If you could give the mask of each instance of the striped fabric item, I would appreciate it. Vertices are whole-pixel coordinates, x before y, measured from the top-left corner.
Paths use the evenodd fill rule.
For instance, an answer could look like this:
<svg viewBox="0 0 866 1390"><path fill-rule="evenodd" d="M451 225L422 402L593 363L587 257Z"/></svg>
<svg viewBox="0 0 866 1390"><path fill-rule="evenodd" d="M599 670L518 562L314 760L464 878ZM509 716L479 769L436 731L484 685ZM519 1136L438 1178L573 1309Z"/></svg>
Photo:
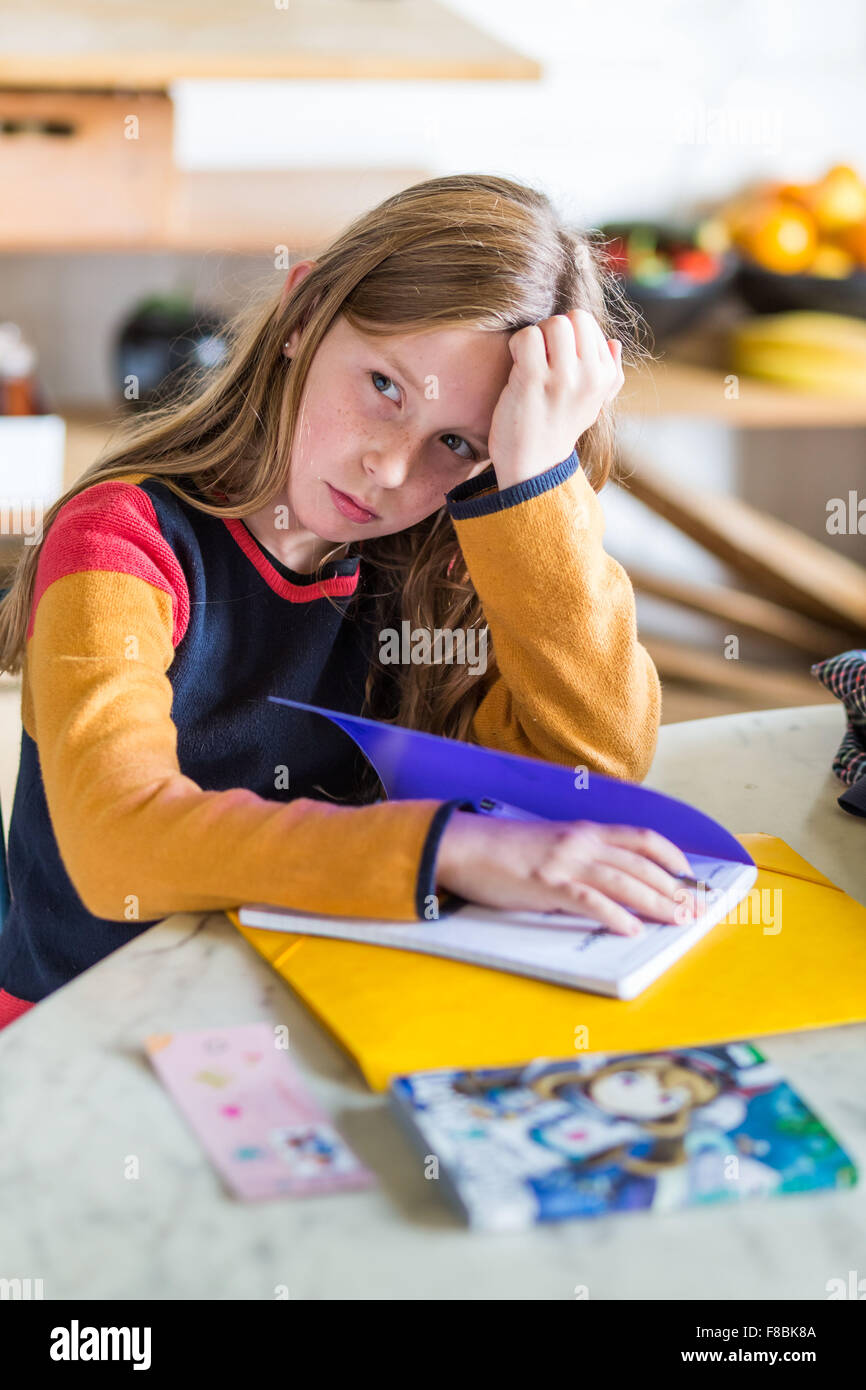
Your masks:
<svg viewBox="0 0 866 1390"><path fill-rule="evenodd" d="M843 703L847 716L846 732L833 760L832 768L837 777L851 789L838 798L840 806L854 814L866 816L866 649L852 649L813 665L810 672Z"/></svg>

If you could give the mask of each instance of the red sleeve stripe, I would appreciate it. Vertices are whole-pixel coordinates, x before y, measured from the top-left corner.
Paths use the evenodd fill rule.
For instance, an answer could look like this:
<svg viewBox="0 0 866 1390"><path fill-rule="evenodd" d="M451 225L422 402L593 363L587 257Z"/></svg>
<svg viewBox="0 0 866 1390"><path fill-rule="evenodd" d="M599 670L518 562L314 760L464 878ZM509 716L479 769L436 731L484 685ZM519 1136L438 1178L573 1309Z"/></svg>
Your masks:
<svg viewBox="0 0 866 1390"><path fill-rule="evenodd" d="M0 987L0 1029L11 1023L34 1006L31 1002L23 1000L12 995L4 989Z"/></svg>
<svg viewBox="0 0 866 1390"><path fill-rule="evenodd" d="M92 485L68 501L56 516L44 540L39 558L27 638L32 635L39 600L51 583L67 575L84 571L99 571L121 573L137 577L172 595L174 622L172 641L175 648L184 636L189 622L190 602L186 579L176 556L162 535L151 497L135 484L118 480L109 480Z"/></svg>

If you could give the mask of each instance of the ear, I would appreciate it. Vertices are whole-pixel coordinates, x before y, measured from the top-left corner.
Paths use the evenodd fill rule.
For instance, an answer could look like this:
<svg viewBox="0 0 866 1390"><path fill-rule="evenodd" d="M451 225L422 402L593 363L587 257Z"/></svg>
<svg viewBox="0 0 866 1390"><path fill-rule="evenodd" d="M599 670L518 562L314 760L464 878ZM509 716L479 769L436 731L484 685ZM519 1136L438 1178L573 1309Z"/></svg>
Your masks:
<svg viewBox="0 0 866 1390"><path fill-rule="evenodd" d="M283 288L280 301L280 311L284 310L292 293L297 286L317 264L314 260L304 260L296 263L288 272ZM298 330L294 330L284 346L283 353L287 358L291 358L297 350L300 334Z"/></svg>

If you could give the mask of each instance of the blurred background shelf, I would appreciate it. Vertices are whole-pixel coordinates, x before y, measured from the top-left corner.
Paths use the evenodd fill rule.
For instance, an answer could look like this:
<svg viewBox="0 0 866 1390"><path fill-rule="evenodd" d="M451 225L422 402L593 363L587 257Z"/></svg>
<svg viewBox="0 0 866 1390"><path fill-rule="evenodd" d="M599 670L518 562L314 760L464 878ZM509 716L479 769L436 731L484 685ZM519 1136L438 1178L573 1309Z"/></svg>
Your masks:
<svg viewBox="0 0 866 1390"><path fill-rule="evenodd" d="M79 0L74 6L54 0L29 0L26 5L3 0L0 10L4 39L0 63L0 83L17 86L87 88L133 87L161 89L182 78L442 80L534 80L540 76L540 64L434 0L287 0L283 3L251 4L246 0L151 0L145 5L128 5L112 0Z"/></svg>
<svg viewBox="0 0 866 1390"><path fill-rule="evenodd" d="M327 244L358 213L430 173L420 165L261 169L182 169L174 161L174 111L170 96L156 92L13 91L0 89L0 179L5 187L15 187L16 197L5 202L0 227L0 253L187 252L267 255L273 262L275 247L288 246L293 253Z"/></svg>
<svg viewBox="0 0 866 1390"><path fill-rule="evenodd" d="M734 429L775 430L833 428L866 428L866 395L860 399L809 395L740 376L737 398L726 397L726 382L731 370L720 361L719 366L699 365L682 357L685 347L677 343L664 358L648 368L626 371L626 383L621 394L621 408L625 414L647 418L674 417L697 418L712 421Z"/></svg>
<svg viewBox="0 0 866 1390"><path fill-rule="evenodd" d="M733 429L775 430L837 428L866 428L866 393L859 397L819 395L771 384L732 370L729 339L735 325L747 318L744 312L727 306L699 328L677 337L648 365L626 370L626 383L619 398L624 414L648 418L671 417L700 418Z"/></svg>
<svg viewBox="0 0 866 1390"><path fill-rule="evenodd" d="M369 206L426 177L430 171L420 168L249 170L166 170L155 188L137 187L125 202L120 199L117 178L109 198L85 199L78 183L75 214L59 222L54 211L58 194L75 173L67 167L62 176L35 177L33 173L16 181L23 196L16 209L0 222L0 253L53 253L62 247L66 254L190 252L268 256L273 260L276 247L289 246L294 256L323 246Z"/></svg>

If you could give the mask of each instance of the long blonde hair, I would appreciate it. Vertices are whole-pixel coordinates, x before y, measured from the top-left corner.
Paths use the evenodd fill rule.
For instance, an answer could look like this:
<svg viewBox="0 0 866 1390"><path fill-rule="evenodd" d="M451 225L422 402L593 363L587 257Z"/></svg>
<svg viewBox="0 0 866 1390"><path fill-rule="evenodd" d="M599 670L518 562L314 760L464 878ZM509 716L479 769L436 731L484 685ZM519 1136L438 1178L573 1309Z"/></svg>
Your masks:
<svg viewBox="0 0 866 1390"><path fill-rule="evenodd" d="M626 359L635 348L635 320L614 279L606 274L597 240L566 227L543 192L492 174L459 174L428 179L393 195L357 219L326 249L284 303L272 294L236 316L228 328L230 348L225 364L192 380L180 397L125 424L108 449L45 514L42 539L63 504L94 483L139 472L161 480L171 491L207 515L241 519L265 506L288 481L291 442L307 374L318 346L338 315L367 333L415 333L456 326L510 332L578 307L591 311L607 336L621 338ZM485 620L445 506L404 532L359 541L362 568L375 576L376 627L380 631L408 619L412 629L483 629ZM371 661L362 713L450 737L468 739L474 711L498 673L491 643L484 677L459 664L408 664L397 669ZM16 673L22 666L40 545L25 548L0 611L0 670ZM608 406L580 440L581 465L596 491L608 480L614 461L613 416ZM288 365L282 348L295 329L302 329L298 351ZM341 547L336 547L319 562L323 567ZM184 481L196 488L195 497L183 490Z"/></svg>

